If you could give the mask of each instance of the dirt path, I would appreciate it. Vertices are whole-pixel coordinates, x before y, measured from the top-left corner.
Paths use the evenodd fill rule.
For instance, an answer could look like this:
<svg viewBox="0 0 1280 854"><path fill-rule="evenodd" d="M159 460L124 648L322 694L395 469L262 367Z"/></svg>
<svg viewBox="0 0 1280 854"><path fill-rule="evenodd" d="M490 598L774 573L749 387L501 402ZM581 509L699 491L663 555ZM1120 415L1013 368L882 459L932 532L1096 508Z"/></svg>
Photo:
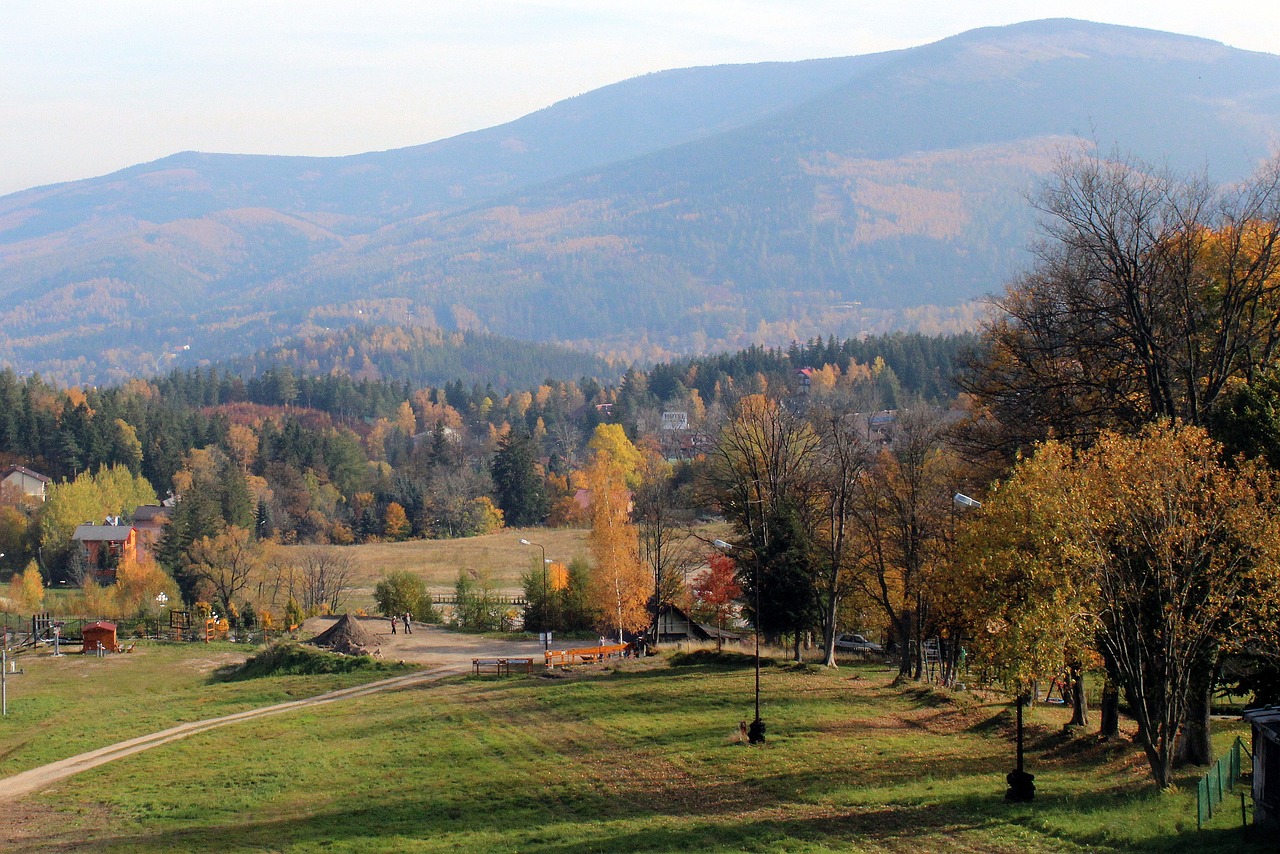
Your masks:
<svg viewBox="0 0 1280 854"><path fill-rule="evenodd" d="M498 656L541 656L541 647L535 642L513 642L452 633L413 623L413 634L404 634L402 626L395 636L390 633L390 623L387 619L365 618L361 622L378 637L380 655L382 659L427 665L425 670L302 699L188 723L100 748L0 779L0 802L12 801L71 776L109 762L201 732L239 722L384 691L410 687L469 672L472 658ZM329 627L335 618L316 618L305 623L302 637L311 637Z"/></svg>

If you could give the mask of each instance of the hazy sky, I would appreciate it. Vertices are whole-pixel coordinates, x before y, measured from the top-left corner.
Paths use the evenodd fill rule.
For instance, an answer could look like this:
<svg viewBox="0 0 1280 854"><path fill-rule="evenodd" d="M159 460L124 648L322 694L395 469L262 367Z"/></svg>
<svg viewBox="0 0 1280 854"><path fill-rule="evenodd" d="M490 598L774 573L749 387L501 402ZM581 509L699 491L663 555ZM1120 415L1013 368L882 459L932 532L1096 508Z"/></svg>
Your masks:
<svg viewBox="0 0 1280 854"><path fill-rule="evenodd" d="M645 72L698 65L851 55L923 44L976 27L1050 17L1072 17L1197 35L1246 49L1280 52L1280 3L1207 4L1202 0L1115 2L1036 0L900 2L849 0L408 0L402 2L306 0L222 0L218 3L147 0L0 0L0 194L36 185L96 175L184 150L249 153L336 155L413 145L508 121L562 99Z"/></svg>

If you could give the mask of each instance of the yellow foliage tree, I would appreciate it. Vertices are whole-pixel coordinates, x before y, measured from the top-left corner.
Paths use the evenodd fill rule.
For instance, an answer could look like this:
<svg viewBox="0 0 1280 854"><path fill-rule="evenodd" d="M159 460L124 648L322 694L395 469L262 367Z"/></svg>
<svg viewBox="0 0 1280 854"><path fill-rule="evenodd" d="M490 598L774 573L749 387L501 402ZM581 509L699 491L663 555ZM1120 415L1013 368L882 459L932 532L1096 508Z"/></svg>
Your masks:
<svg viewBox="0 0 1280 854"><path fill-rule="evenodd" d="M173 579L149 557L139 560L127 549L117 566L115 590L115 615L122 616L157 610L156 597L163 592L170 601L178 602L181 595Z"/></svg>
<svg viewBox="0 0 1280 854"><path fill-rule="evenodd" d="M588 535L588 544L595 561L587 586L587 599L590 610L600 615L601 627L617 631L620 642L624 631L639 631L648 624L646 605L650 587L648 571L640 560L637 529L630 521L630 492L627 487L625 470L605 451L597 450L586 473L591 495L590 509L591 529Z"/></svg>
<svg viewBox="0 0 1280 854"><path fill-rule="evenodd" d="M22 612L33 613L41 610L44 598L44 590L42 576L36 564L33 560L28 564L23 573L14 575L10 582L8 593L8 597Z"/></svg>
<svg viewBox="0 0 1280 854"><path fill-rule="evenodd" d="M621 475L627 488L634 489L639 484L643 462L643 455L627 436L622 426L618 424L599 424L588 443L588 450L594 453L604 453Z"/></svg>
<svg viewBox="0 0 1280 854"><path fill-rule="evenodd" d="M401 505L395 502L390 502L386 508L384 520L384 536L390 541L400 541L405 539L410 531L410 524L405 511Z"/></svg>

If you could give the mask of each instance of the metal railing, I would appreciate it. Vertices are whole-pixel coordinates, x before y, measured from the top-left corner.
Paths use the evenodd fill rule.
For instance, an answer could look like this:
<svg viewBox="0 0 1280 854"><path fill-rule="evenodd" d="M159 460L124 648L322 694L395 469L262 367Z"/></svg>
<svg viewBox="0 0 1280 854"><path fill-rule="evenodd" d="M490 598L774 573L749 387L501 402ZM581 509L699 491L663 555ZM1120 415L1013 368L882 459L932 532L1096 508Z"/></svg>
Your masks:
<svg viewBox="0 0 1280 854"><path fill-rule="evenodd" d="M1231 790L1241 780L1242 768L1242 755L1248 751L1242 740L1238 736L1227 752L1216 761L1197 784L1197 828L1201 829L1205 822L1213 818L1215 810L1223 801L1225 793Z"/></svg>

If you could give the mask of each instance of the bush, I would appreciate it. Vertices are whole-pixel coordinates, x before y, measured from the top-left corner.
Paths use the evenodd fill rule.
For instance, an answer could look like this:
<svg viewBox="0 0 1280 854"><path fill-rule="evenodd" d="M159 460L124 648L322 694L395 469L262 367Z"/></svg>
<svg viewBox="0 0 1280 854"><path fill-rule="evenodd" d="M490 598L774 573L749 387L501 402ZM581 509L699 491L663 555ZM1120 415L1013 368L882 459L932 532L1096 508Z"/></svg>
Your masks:
<svg viewBox="0 0 1280 854"><path fill-rule="evenodd" d="M273 676L294 675L312 675L369 671L379 672L408 669L374 660L371 656L343 656L290 642L284 642L271 645L242 664L222 668L215 672L215 678L219 681L236 681Z"/></svg>
<svg viewBox="0 0 1280 854"><path fill-rule="evenodd" d="M385 616L397 616L406 613L412 614L414 619L423 622L437 622L431 597L422 578L408 571L396 571L389 574L377 583L374 593L374 597L379 613Z"/></svg>

